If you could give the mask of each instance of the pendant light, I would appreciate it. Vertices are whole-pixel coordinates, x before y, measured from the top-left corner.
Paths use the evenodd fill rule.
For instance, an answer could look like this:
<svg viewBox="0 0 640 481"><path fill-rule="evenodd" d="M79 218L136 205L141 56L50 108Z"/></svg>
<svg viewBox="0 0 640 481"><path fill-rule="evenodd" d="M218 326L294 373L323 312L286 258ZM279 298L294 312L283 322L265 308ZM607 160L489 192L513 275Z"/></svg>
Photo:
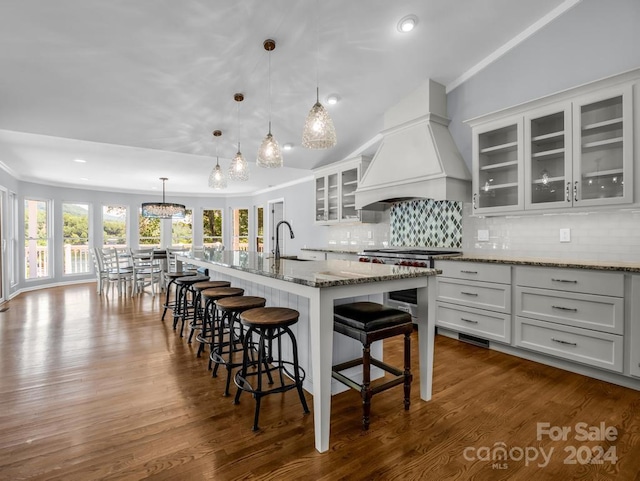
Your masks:
<svg viewBox="0 0 640 481"><path fill-rule="evenodd" d="M219 164L218 151L218 139L223 133L219 130L214 130L213 135L216 140L216 166L213 168L209 177L208 185L215 190L219 190L223 189L227 187L227 182L223 172Z"/></svg>
<svg viewBox="0 0 640 481"><path fill-rule="evenodd" d="M248 165L240 150L240 141L238 141L238 150L230 165L228 173L230 179L236 181L247 181L249 177L249 172ZM237 116L238 136L239 140L240 135L239 109L240 104L244 99L243 93L235 93L234 98L237 104Z"/></svg>
<svg viewBox="0 0 640 481"><path fill-rule="evenodd" d="M274 40L268 39L263 42L263 48L269 52L269 130L267 135L262 142L261 146L258 150L257 163L258 166L266 168L277 168L283 166L283 160L281 150L279 144L273 137L271 131L271 53L275 48L276 44Z"/></svg>
<svg viewBox="0 0 640 481"><path fill-rule="evenodd" d="M151 202L142 204L142 217L153 218L167 219L176 218L184 218L186 214L186 209L185 205L174 203L169 203L165 202L165 182L169 179L165 177L160 178L163 184L162 202Z"/></svg>
<svg viewBox="0 0 640 481"><path fill-rule="evenodd" d="M316 57L316 102L312 107L307 116L302 135L302 145L307 148L312 149L326 149L335 146L337 141L336 132L331 118L328 112L325 108L319 101L319 45L320 47L319 36L318 5L316 1L316 44L317 48Z"/></svg>

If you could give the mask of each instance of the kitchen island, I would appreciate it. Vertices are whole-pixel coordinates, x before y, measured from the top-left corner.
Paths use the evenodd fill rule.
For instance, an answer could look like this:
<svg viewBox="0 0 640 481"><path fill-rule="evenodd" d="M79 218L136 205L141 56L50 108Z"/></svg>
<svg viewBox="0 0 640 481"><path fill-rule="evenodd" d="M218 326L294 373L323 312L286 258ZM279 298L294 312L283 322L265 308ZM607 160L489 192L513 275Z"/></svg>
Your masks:
<svg viewBox="0 0 640 481"><path fill-rule="evenodd" d="M356 299L395 290L416 288L418 303L420 382L420 397L427 402L431 397L435 327L435 282L429 282L430 277L436 275L439 271L431 269L336 260L324 261L304 261L289 259L276 260L260 253L240 251L206 251L197 251L178 257L178 261L185 262L209 269L211 278L232 280L233 285L247 288L247 293L267 298L267 305L297 308L300 313L300 327L296 334L301 351L305 351L303 347L309 345L312 385L305 384L305 388L312 391L316 450L323 452L329 449L330 414L331 408L331 368L336 354L333 348L333 307L335 301Z"/></svg>

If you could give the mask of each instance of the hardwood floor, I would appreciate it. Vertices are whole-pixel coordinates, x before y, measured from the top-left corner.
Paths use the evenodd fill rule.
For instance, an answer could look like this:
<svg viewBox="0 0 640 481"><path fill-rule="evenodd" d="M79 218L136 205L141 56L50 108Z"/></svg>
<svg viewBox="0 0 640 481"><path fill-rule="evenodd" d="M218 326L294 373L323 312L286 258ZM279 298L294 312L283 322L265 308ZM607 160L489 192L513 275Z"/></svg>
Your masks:
<svg viewBox="0 0 640 481"><path fill-rule="evenodd" d="M371 430L360 431L360 397L353 390L333 397L330 451L321 455L314 448L312 415L304 415L295 391L263 399L260 432L252 432L253 399L245 395L238 406L222 395L225 377L211 378L204 358L196 359L197 344L189 345L172 330L170 321L160 322L160 300L145 294L136 299L97 297L94 283L24 293L8 303L9 310L0 314L0 480L79 480L200 480L204 479L421 480L640 480L640 392L634 391L442 337L436 337L434 399L427 403L420 401L415 380L410 411L403 411L401 386L373 397ZM617 428L616 440L576 441L576 422ZM565 440L537 439L537 422L572 429ZM598 446L617 454L617 463L606 460L601 464L580 464ZM386 344L385 357L401 364L401 338ZM502 442L509 452L505 461L486 459ZM541 452L553 449L549 463L542 466ZM539 457L530 462L518 458L522 452ZM572 445L578 457L570 458ZM564 464L566 460L578 460L577 464Z"/></svg>

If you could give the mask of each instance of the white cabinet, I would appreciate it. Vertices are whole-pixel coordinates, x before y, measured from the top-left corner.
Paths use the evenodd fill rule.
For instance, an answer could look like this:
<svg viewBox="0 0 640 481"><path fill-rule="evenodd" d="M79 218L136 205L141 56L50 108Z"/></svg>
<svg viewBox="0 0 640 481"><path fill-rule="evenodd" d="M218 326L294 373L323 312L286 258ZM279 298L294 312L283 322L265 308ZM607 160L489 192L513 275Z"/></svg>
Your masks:
<svg viewBox="0 0 640 481"><path fill-rule="evenodd" d="M633 203L633 85L638 82L637 78L631 81L612 78L531 102L470 121L473 134L473 209L476 214L493 214L526 211L538 212L548 209L567 209L629 203Z"/></svg>
<svg viewBox="0 0 640 481"><path fill-rule="evenodd" d="M523 123L522 118L509 118L484 125L474 130L473 139L473 204L474 212L481 213L502 212L523 209L523 189Z"/></svg>
<svg viewBox="0 0 640 481"><path fill-rule="evenodd" d="M436 326L482 338L507 343L511 343L511 267L503 265L484 264L454 261L436 261L436 267L444 272L437 279Z"/></svg>
<svg viewBox="0 0 640 481"><path fill-rule="evenodd" d="M355 210L355 191L362 176L369 164L370 158L361 156L356 158L318 169L314 172L315 176L315 223L326 225L342 222L376 222L376 212L369 211Z"/></svg>
<svg viewBox="0 0 640 481"><path fill-rule="evenodd" d="M629 370L631 375L636 377L640 377L640 275L634 275L631 279L631 293L630 297L631 301L630 314L630 339L629 344L630 362L630 366Z"/></svg>
<svg viewBox="0 0 640 481"><path fill-rule="evenodd" d="M515 271L516 289L515 346L617 372L623 371L624 321L624 274L581 270L518 266Z"/></svg>

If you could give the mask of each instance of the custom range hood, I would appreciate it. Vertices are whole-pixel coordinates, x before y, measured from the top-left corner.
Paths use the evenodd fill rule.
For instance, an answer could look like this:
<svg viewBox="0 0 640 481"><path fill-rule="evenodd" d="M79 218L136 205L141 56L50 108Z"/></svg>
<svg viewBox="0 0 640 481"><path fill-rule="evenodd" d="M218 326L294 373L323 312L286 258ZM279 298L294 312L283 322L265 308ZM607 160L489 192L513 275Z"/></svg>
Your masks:
<svg viewBox="0 0 640 481"><path fill-rule="evenodd" d="M430 79L418 89L406 97L399 103L385 112L381 144L361 180L355 193L355 209L381 210L389 203L404 200L423 198L438 200L466 201L470 199L471 175L453 140L448 128L449 121L446 117L446 92L444 86Z"/></svg>

